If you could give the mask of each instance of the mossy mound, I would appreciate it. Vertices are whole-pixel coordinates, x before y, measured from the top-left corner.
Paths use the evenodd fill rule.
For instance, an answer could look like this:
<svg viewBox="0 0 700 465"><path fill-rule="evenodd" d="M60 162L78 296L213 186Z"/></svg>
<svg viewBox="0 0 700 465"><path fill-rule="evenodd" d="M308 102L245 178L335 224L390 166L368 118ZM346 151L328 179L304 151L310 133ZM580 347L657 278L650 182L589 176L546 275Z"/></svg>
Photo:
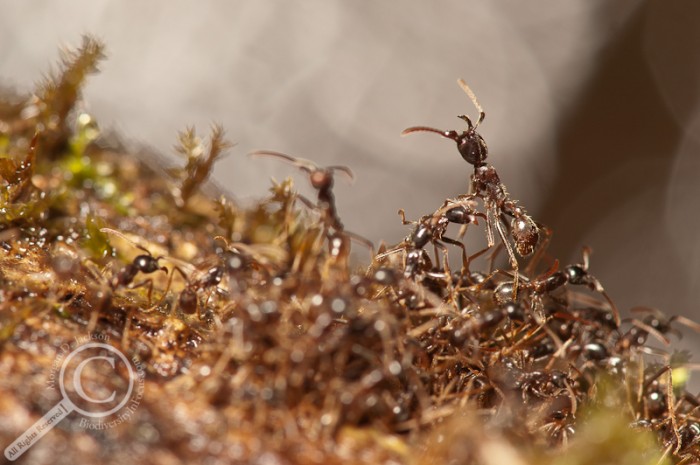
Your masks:
<svg viewBox="0 0 700 465"><path fill-rule="evenodd" d="M30 97L4 97L0 104L0 440L8 445L61 400L56 371L69 352L87 341L103 341L126 356L138 370L133 409L95 420L73 411L20 458L33 463L235 463L286 464L335 463L632 464L698 460L697 399L685 391L689 357L646 348L649 335L664 341L673 321L655 313L619 325L609 299L584 263L576 265L589 279L576 281L574 274L555 285L547 279L560 274L542 245L529 259L521 259L518 292L513 299L513 269L477 272L466 267L452 273L442 264L443 236L436 237L435 265L414 234L391 248L382 246L367 269L354 269L349 262L351 235L336 219L331 194L314 203L297 195L289 179L271 187L269 196L245 209L224 196L208 197L200 189L213 165L229 146L218 126L204 142L190 129L180 135L179 146L188 163L166 175L135 155L105 145L91 116L73 110L82 84L103 56L101 43L86 37L78 50L67 54L59 69ZM100 369L86 370L82 382L95 393L123 392L136 375L100 365ZM474 219L487 220L484 198L474 196ZM443 205L426 218L436 224L448 212Z"/></svg>

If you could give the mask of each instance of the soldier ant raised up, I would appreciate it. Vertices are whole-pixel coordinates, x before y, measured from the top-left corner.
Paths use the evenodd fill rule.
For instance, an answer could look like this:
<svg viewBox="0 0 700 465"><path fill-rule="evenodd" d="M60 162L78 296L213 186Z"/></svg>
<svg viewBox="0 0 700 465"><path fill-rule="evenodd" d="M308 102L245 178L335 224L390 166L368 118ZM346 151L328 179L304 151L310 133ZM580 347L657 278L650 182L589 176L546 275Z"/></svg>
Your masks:
<svg viewBox="0 0 700 465"><path fill-rule="evenodd" d="M540 228L536 223L515 200L511 199L495 168L485 162L488 150L484 139L477 131L479 124L484 120L485 114L474 94L462 79L457 82L470 98L479 112L479 118L474 124L466 114L458 116L468 124L468 129L460 133L454 130L444 131L424 126L409 127L403 131L402 135L418 132L433 132L456 142L459 151L464 160L475 167L471 179L471 193L483 200L487 214L487 239L489 248L494 246L493 228L495 227L506 249L511 267L514 271L515 286L513 288L514 298L517 292L518 264L513 248L522 257L529 256L535 249L540 239ZM511 217L510 232L514 247L507 238L508 234L503 224L506 216Z"/></svg>
<svg viewBox="0 0 700 465"><path fill-rule="evenodd" d="M319 167L312 161L277 152L260 150L250 153L250 156L268 156L282 159L296 166L309 175L309 179L313 188L317 190L317 202L316 207L321 214L323 223L328 237L331 255L335 258L344 259L349 252L349 248L346 238L351 238L365 245L373 252L373 245L371 241L357 234L345 230L337 212L333 190L335 172L342 172L352 180L354 176L352 171L349 167L336 165L325 167ZM303 197L299 196L302 201L311 207L312 203Z"/></svg>

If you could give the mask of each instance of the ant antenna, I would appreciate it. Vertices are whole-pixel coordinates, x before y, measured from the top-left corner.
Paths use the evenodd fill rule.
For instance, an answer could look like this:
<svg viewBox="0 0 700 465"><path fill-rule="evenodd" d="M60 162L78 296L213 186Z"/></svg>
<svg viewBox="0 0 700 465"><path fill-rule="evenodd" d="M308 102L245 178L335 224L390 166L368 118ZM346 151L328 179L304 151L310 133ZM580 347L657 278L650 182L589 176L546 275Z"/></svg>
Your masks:
<svg viewBox="0 0 700 465"><path fill-rule="evenodd" d="M466 94L467 94L479 113L479 118L476 123L473 127L474 129L485 119L485 114L474 93L464 80L460 78L457 81L458 84ZM472 128L472 124L468 117L461 115L460 118L468 122L470 128Z"/></svg>
<svg viewBox="0 0 700 465"><path fill-rule="evenodd" d="M120 238L124 240L133 246L145 252L149 255L153 255L148 249L141 245L137 243L132 239L127 236L121 232L107 227L102 227L104 228L100 228L100 231ZM158 260L165 257L157 257Z"/></svg>
<svg viewBox="0 0 700 465"><path fill-rule="evenodd" d="M339 171L343 173L352 181L354 180L354 174L349 167L336 165L330 166L324 168L319 166L311 160L295 157L279 152L263 150L260 150L249 153L249 156L254 157L264 156L278 158L282 159L299 168L305 172L313 176L314 173L324 171L334 172Z"/></svg>

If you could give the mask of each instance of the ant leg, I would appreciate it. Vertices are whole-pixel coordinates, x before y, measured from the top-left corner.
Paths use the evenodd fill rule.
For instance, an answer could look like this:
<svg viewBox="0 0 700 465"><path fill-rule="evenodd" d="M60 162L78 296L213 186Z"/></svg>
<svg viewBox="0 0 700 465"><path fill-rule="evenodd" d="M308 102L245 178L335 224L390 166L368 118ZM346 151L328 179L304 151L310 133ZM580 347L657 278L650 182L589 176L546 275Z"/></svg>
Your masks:
<svg viewBox="0 0 700 465"><path fill-rule="evenodd" d="M609 296L603 289L601 285L598 291L606 300L610 306L615 320L616 327L619 328L621 323L621 319L619 310L613 301Z"/></svg>
<svg viewBox="0 0 700 465"><path fill-rule="evenodd" d="M631 324L643 330L657 338L661 342L666 346L670 346L670 340L662 333L656 329L651 326L636 319L632 319Z"/></svg>
<svg viewBox="0 0 700 465"><path fill-rule="evenodd" d="M135 289L146 286L148 287L148 293L147 291L148 301L148 305L149 309L151 307L152 299L153 283L152 279L148 278L136 284L132 284L128 286L128 289Z"/></svg>
<svg viewBox="0 0 700 465"><path fill-rule="evenodd" d="M399 216L401 217L402 223L403 225L412 224L414 223L405 219L405 212L403 209L399 209L398 212Z"/></svg>
<svg viewBox="0 0 700 465"><path fill-rule="evenodd" d="M487 209L486 223L487 237L487 247L489 248L494 247L495 243L493 231L493 224L494 220L498 221L494 214L490 205Z"/></svg>
<svg viewBox="0 0 700 465"><path fill-rule="evenodd" d="M516 300L517 296L518 283L519 279L519 275L518 262L516 258L513 250L506 236L506 232L503 226L500 221L496 217L496 228L499 234L506 249L510 264L513 270L514 277L513 286L513 300Z"/></svg>
<svg viewBox="0 0 700 465"><path fill-rule="evenodd" d="M303 195L297 194L295 198L299 200L310 209L313 210L315 207L314 203Z"/></svg>
<svg viewBox="0 0 700 465"><path fill-rule="evenodd" d="M180 267L176 266L173 266L173 270L170 274L166 287L160 300L152 307L150 307L150 296L149 299L149 311L153 309L162 305L171 287L175 272L179 273L185 281L186 283L190 282L188 278Z"/></svg>
<svg viewBox="0 0 700 465"><path fill-rule="evenodd" d="M446 237L442 237L442 241L456 246L460 248L462 253L462 274L463 274L469 271L469 263L470 259L466 253L466 249L463 243L459 241Z"/></svg>
<svg viewBox="0 0 700 465"><path fill-rule="evenodd" d="M498 255L504 247L503 244L497 244L490 255L488 259L488 268L489 272L493 272L495 268L495 262ZM488 246L486 250L489 250Z"/></svg>
<svg viewBox="0 0 700 465"><path fill-rule="evenodd" d="M358 234L348 231L344 231L344 234L348 236L348 237L365 246L369 249L370 255L371 260L374 255L374 244L368 239Z"/></svg>
<svg viewBox="0 0 700 465"><path fill-rule="evenodd" d="M671 323L674 321L678 321L681 324L696 332L700 333L700 324L686 317L678 315L676 315L669 318L668 322ZM678 336L679 338L683 335L678 331Z"/></svg>
<svg viewBox="0 0 700 465"><path fill-rule="evenodd" d="M435 240L434 245L436 257L436 267L440 268L440 263L438 259L438 255L437 251L438 247L442 253L443 257L443 268L449 280L451 275L451 271L449 265L449 257L447 247L443 244Z"/></svg>
<svg viewBox="0 0 700 465"><path fill-rule="evenodd" d="M645 392L649 388L654 381L661 377L664 373L668 373L668 379L666 385L666 394L667 398L668 414L671 424L672 430L676 440L676 444L674 452L676 455L682 446L682 442L677 422L673 389L673 381L672 368L670 365L666 365L647 381L644 383L643 392Z"/></svg>
<svg viewBox="0 0 700 465"><path fill-rule="evenodd" d="M378 254L374 257L375 262L377 260L381 260L389 256L394 254L406 250L402 247L398 247Z"/></svg>

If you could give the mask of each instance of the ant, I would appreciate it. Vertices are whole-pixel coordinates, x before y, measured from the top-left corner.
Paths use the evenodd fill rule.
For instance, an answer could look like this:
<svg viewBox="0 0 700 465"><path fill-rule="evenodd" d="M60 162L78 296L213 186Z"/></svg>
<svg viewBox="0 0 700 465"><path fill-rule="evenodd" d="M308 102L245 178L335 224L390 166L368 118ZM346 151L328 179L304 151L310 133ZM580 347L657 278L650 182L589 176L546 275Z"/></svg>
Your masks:
<svg viewBox="0 0 700 465"><path fill-rule="evenodd" d="M153 288L153 283L150 278L136 284L132 283L139 272L146 274L151 274L160 271L164 271L167 276L168 268L159 265L159 260L165 258L161 256L155 257L145 248L127 237L121 232L108 228L100 228L101 232L116 236L128 242L139 249L147 253L138 255L133 260L113 276L109 283L113 291L120 287L126 287L133 289L144 286L148 286L148 301L150 307Z"/></svg>
<svg viewBox="0 0 700 465"><path fill-rule="evenodd" d="M590 255L591 251L589 247L584 247L582 252L583 258L582 263L566 266L563 271L558 270L559 263L556 259L548 271L532 280L525 279L526 283L521 283L519 289L524 289L530 292L532 297L538 300L538 308L542 308L541 297L567 284L587 286L590 290L600 293L605 298L611 309L614 321L615 329L619 328L621 319L618 309L603 287L599 280L589 273ZM499 284L494 292L494 298L499 302L507 301L510 295L514 294L512 287L517 286L517 272L515 272L513 281L507 281Z"/></svg>
<svg viewBox="0 0 700 465"><path fill-rule="evenodd" d="M195 279L187 276L182 267L176 265L173 269L180 274L185 281L185 285L178 298L178 307L184 314L191 315L199 311L199 300L198 293L213 287L218 291L222 291L218 287L226 275L230 275L238 271L246 269L252 266L254 262L253 258L244 253L244 244L237 243L232 247L223 236L215 236L214 240L224 241L225 248L217 247L216 252L219 257L219 263L210 266ZM177 261L183 267L191 267L191 265ZM168 284L169 289L172 283L173 272ZM169 258L170 261L176 262L175 258Z"/></svg>
<svg viewBox="0 0 700 465"><path fill-rule="evenodd" d="M476 312L468 319L458 326L451 330L449 334L450 341L454 346L463 347L468 338L478 338L481 333L495 329L507 318L514 322L523 322L525 316L522 308L519 304L512 302L508 302L493 309L483 312Z"/></svg>
<svg viewBox="0 0 700 465"><path fill-rule="evenodd" d="M468 267L469 260L463 243L444 236L450 223L465 225L472 224L478 224L477 216L485 216L472 210L473 202L469 204L463 202L457 206L452 206L449 200L433 214L423 216L416 222L406 221L404 209L398 211L404 225L415 224L413 231L401 244L394 249L379 255L375 258L381 259L402 249L406 251L404 274L405 278L414 278L418 273L431 269L432 265L424 247L429 243L433 244L438 267L439 267L438 248L442 251L444 258L444 264L447 271L446 275L450 277L447 250L443 242L455 245L461 248L464 268Z"/></svg>
<svg viewBox="0 0 700 465"><path fill-rule="evenodd" d="M325 167L320 167L310 160L295 157L279 152L259 150L248 154L252 156L268 156L282 159L299 168L309 175L309 180L313 188L317 190L317 202L316 207L321 213L323 223L326 229L326 234L329 240L330 252L335 259L346 257L349 253L346 237L352 238L368 247L372 253L373 245L371 241L357 234L345 230L337 212L333 190L335 172L342 172L352 181L355 176L349 167L336 165ZM312 203L300 195L299 197L304 203L311 207Z"/></svg>
<svg viewBox="0 0 700 465"><path fill-rule="evenodd" d="M630 310L634 312L645 312L649 314L641 320L637 319L632 319L632 327L618 339L616 346L620 350L626 350L635 347L640 347L644 345L649 334L653 335L660 341L667 346L670 342L665 335L670 333L681 334L670 325L676 321L685 326L695 331L700 333L700 324L680 315L675 315L667 318L659 311L654 309L642 307L637 307Z"/></svg>
<svg viewBox="0 0 700 465"><path fill-rule="evenodd" d="M458 150L465 161L475 167L471 179L471 193L483 200L487 213L486 223L488 247L492 248L495 244L493 230L494 226L506 248L510 264L514 272L513 299L517 295L518 267L515 251L522 257L526 257L533 253L539 241L541 226L537 224L515 200L511 199L495 168L485 162L488 151L485 140L476 130L483 121L486 115L472 91L463 80L459 79L458 84L470 98L479 113L479 118L474 124L466 114L457 116L468 124L468 129L460 133L454 130L445 131L425 126L409 127L403 131L402 135L418 132L433 132L456 142ZM503 224L506 216L511 217L510 232L514 245L507 238L508 234Z"/></svg>

